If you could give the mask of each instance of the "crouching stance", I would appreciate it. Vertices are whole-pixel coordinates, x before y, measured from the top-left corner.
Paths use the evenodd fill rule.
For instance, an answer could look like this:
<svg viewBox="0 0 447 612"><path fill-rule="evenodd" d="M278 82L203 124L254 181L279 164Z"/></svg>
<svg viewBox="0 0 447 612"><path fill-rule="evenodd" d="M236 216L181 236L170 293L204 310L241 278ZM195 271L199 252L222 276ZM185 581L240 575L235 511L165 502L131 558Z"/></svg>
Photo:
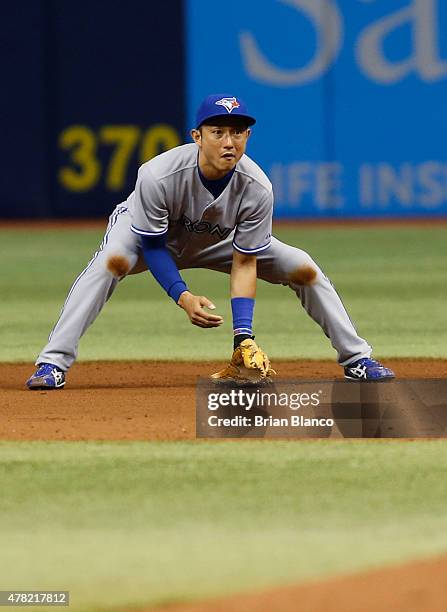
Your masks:
<svg viewBox="0 0 447 612"><path fill-rule="evenodd" d="M209 298L191 293L179 272L184 268L204 268L225 272L231 275L231 301L233 320L234 351L229 365L211 377L215 382L268 381L275 375L268 358L255 342L252 327L257 278L290 287L308 313L321 327L336 351L346 378L356 380L386 380L394 377L393 372L371 358L372 348L357 333L337 293L329 280L306 252L283 243L271 236L273 200L272 185L260 167L244 153L251 127L255 122L240 99L230 95L209 95L198 109L195 128L191 133L194 143L180 146L159 155L141 166L134 191L125 202L117 206L110 217L104 240L86 268L75 280L47 344L36 360L37 370L26 383L29 389L55 389L64 387L66 372L76 359L80 338L95 319L119 282L128 275L148 269L173 301L183 309L193 324L204 328L219 327L224 321Z"/></svg>

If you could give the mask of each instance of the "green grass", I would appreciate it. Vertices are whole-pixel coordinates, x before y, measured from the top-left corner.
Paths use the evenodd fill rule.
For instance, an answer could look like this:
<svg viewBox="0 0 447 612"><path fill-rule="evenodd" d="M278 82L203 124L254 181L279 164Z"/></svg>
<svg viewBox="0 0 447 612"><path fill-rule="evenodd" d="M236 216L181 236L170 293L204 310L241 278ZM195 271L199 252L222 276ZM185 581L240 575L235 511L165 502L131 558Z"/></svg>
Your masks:
<svg viewBox="0 0 447 612"><path fill-rule="evenodd" d="M369 227L360 229L346 227L281 229L275 233L279 238L308 250L334 282L361 334L375 347L375 355L385 357L447 357L447 327L445 323L445 304L447 300L447 285L445 281L445 250L447 231L446 227ZM185 359L224 358L228 355L231 333L231 318L228 294L230 281L226 275L200 270L183 272L193 292L205 294L216 303L227 323L219 330L202 330L191 325L183 312L172 303L147 273L126 278L81 343L79 359L144 359L163 358ZM57 317L70 285L86 264L101 240L102 232L94 229L32 232L2 229L0 234L3 270L0 280L0 330L1 336L0 361L31 361L43 345ZM335 358L335 353L320 329L306 314L290 289L259 282L255 316L255 327L259 342L272 358Z"/></svg>
<svg viewBox="0 0 447 612"><path fill-rule="evenodd" d="M195 599L354 571L447 552L447 492L444 479L447 447L442 441L404 443L311 441L306 443L253 441L249 442L190 443L0 443L0 476L2 484L0 511L0 538L2 543L0 589L70 589L73 609L84 610Z"/></svg>

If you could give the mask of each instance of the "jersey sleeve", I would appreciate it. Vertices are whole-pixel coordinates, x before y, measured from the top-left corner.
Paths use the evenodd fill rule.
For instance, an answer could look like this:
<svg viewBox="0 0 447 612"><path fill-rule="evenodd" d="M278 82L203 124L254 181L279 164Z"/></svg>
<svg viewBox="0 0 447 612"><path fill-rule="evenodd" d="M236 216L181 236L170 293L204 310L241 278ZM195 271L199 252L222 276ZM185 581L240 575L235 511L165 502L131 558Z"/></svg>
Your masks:
<svg viewBox="0 0 447 612"><path fill-rule="evenodd" d="M136 233L145 236L160 236L164 234L168 231L168 212L162 187L156 180L148 168L141 168L139 171L134 194L134 203L131 230Z"/></svg>
<svg viewBox="0 0 447 612"><path fill-rule="evenodd" d="M273 194L270 190L259 202L257 206L242 220L237 223L233 241L233 247L238 251L248 254L256 254L268 248L271 242L272 228L273 198Z"/></svg>

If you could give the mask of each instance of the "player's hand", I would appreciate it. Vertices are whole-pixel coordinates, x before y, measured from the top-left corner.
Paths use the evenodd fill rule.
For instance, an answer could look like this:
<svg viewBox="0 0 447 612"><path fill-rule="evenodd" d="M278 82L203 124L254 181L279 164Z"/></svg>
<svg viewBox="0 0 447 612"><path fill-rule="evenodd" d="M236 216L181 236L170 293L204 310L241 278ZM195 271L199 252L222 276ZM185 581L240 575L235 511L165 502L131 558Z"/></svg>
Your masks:
<svg viewBox="0 0 447 612"><path fill-rule="evenodd" d="M181 295L178 301L178 305L186 312L192 324L204 328L208 328L219 327L223 322L223 317L209 313L204 309L207 308L214 311L215 305L207 298L203 296L198 296L194 295L188 291L184 291Z"/></svg>

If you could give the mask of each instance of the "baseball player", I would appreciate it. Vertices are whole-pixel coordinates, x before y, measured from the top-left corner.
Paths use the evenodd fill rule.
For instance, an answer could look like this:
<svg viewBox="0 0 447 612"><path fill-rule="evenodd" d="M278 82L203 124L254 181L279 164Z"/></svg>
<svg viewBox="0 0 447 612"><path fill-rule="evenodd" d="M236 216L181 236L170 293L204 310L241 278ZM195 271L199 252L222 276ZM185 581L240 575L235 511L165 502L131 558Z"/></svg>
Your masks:
<svg viewBox="0 0 447 612"><path fill-rule="evenodd" d="M192 324L205 328L219 327L223 322L210 298L192 293L182 278L180 270L190 268L205 268L230 274L234 342L232 359L225 368L211 377L216 381L245 381L252 373L257 381L268 381L274 374L267 357L255 342L252 327L257 277L272 283L289 285L309 315L319 324L335 349L346 378L356 380L386 380L394 377L393 372L371 358L372 348L356 331L333 285L307 253L284 243L271 236L273 199L272 185L260 167L245 154L250 128L256 122L240 98L232 95L209 95L198 108L194 130L190 131L194 143L182 145L161 154L142 165L139 170L135 189L124 203L119 204L111 214L104 238L98 250L71 287L59 318L36 362L38 369L27 382L28 389L59 389L65 385L65 374L76 359L80 338L96 318L118 284L126 275L148 269L173 301L184 310Z"/></svg>

